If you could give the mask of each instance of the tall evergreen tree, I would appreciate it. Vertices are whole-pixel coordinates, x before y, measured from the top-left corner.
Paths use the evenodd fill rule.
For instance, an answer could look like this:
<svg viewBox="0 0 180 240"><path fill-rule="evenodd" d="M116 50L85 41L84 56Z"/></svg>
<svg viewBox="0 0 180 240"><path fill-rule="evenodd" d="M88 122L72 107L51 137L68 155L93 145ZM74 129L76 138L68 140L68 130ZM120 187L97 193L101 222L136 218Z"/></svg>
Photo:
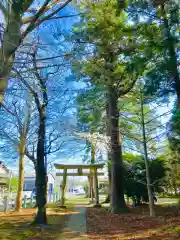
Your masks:
<svg viewBox="0 0 180 240"><path fill-rule="evenodd" d="M76 39L77 46L84 46L83 53L87 54L85 58L83 57L76 62L76 72L80 72L81 77L87 77L90 82L95 85L104 89L108 108L109 116L111 156L111 175L112 179L111 190L111 206L112 212L117 212L122 211L126 208L124 199L123 176L122 145L119 133L119 118L118 99L129 92L134 85L138 77L144 70L146 58L141 53L143 46L143 39L139 38L137 40L136 29L128 21L127 15L123 10L117 17L116 1L112 0L95 3L84 3L82 7L89 10L82 20L80 25L75 27L75 35L72 37ZM122 178L119 180L119 175Z"/></svg>
<svg viewBox="0 0 180 240"><path fill-rule="evenodd" d="M180 41L179 28L179 20L180 14L178 1L174 0L168 0L170 1L162 0L140 0L136 1L136 0L129 3L128 8L125 9L130 15L136 26L140 22L144 23L141 29L143 34L146 39L146 45L145 49L149 52L149 70L146 75L146 80L148 92L164 98L166 96L172 94L176 94L177 100L177 106L179 106L180 98L180 89L179 66L179 45Z"/></svg>

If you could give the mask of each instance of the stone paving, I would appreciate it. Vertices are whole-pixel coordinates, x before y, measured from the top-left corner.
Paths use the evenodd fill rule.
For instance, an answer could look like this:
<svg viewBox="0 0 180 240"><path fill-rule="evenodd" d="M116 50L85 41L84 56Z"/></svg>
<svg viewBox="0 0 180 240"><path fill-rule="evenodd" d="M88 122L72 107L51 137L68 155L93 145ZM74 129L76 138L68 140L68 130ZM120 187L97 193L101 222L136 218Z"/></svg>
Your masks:
<svg viewBox="0 0 180 240"><path fill-rule="evenodd" d="M59 237L58 240L68 240L72 239L75 240L87 240L88 238L87 234L86 217L86 208L84 207L74 207L73 210L75 213L70 216L66 224L66 226L62 231L62 232Z"/></svg>

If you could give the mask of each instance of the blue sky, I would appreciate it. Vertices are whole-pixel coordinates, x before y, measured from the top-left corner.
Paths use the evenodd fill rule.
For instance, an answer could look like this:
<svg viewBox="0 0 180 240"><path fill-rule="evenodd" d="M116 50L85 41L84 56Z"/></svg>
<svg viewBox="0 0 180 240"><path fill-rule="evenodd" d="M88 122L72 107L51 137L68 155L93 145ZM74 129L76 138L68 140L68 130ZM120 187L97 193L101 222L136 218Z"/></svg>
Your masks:
<svg viewBox="0 0 180 240"><path fill-rule="evenodd" d="M77 94L84 86L84 84L77 80L75 76L71 73L71 63L67 60L65 66L62 66L56 75L53 76L48 83L49 104L48 108L47 117L48 125L53 120L53 121L57 120L57 123L53 125L61 132L66 133L58 141L65 141L64 147L58 152L52 155L48 156L48 161L59 163L81 163L85 153L85 140L77 140L72 134L72 129L76 129L76 125L77 121L76 116L76 107L75 98ZM71 45L67 43L61 33L67 35L71 32L73 24L79 20L78 16L73 18L66 18L58 20L54 20L48 21L42 24L33 34L37 35L38 32L40 42L42 40L43 46L40 52L43 57L49 57L61 55L68 53L71 49ZM61 16L76 13L76 10L71 7L67 7L61 12ZM60 57L50 61L45 61L44 64L55 64L64 63L63 57ZM7 161L8 165L16 172L18 161L14 161L14 165L12 165L12 160ZM163 112L165 112L170 108L167 106L162 107L157 109L158 116ZM169 117L162 118L162 123L168 121ZM26 171L33 169L27 164ZM56 101L51 101L51 98L56 99ZM59 114L62 110L64 114ZM63 109L67 109L64 112ZM104 154L104 158L106 157Z"/></svg>
<svg viewBox="0 0 180 240"><path fill-rule="evenodd" d="M76 107L74 101L79 89L83 86L79 83L78 84L72 75L71 70L71 65L68 61L65 67L60 68L59 73L52 77L48 83L49 85L48 89L49 99L49 103L47 117L48 125L52 118L60 122L55 125L60 131L69 131L72 125L75 129L76 123ZM40 26L37 30L33 32L32 37L29 36L28 41L30 42L34 34L35 36L39 35L39 39L44 45L41 49L41 55L44 57L49 57L61 55L65 53L70 51L70 45L66 43L61 35L66 34L70 32L74 23L78 20L78 16L77 18L64 18L59 20L55 20L47 21ZM62 136L62 141L66 141L65 147L60 151L48 157L49 162L50 161L70 163L81 162L82 160L84 148L84 141L74 141L72 136ZM9 167L16 171L17 169L18 161L15 161L10 158L5 158L3 153L2 157ZM71 7L67 7L61 12L61 16L67 15L75 13L75 10ZM54 64L59 63L63 60L62 56L52 61L45 61L44 64ZM51 97L56 98L56 102L51 101ZM31 169L27 163L27 172L29 168ZM59 114L57 113L63 111L63 114ZM66 92L63 94L64 89ZM51 112L53 107L53 113ZM65 107L67 108L64 112ZM58 94L60 96L58 99ZM59 84L55 83L59 82Z"/></svg>

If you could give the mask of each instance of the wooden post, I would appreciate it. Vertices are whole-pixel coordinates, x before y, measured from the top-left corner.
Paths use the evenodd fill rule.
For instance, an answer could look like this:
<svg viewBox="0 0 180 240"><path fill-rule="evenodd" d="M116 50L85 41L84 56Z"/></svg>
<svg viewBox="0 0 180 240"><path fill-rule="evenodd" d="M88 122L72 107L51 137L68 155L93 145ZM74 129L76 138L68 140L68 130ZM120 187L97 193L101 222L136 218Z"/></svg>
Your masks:
<svg viewBox="0 0 180 240"><path fill-rule="evenodd" d="M61 194L60 207L65 208L64 204L65 200L65 190L66 186L67 174L67 169L64 169L63 177L63 181L61 187Z"/></svg>
<svg viewBox="0 0 180 240"><path fill-rule="evenodd" d="M94 182L95 196L95 207L100 207L101 206L99 202L99 194L98 183L97 168L94 168Z"/></svg>
<svg viewBox="0 0 180 240"><path fill-rule="evenodd" d="M94 194L93 189L94 181L93 177L94 179L93 175L93 171L92 174L90 177L90 194L91 198L91 202L92 204L94 199L94 195L93 192Z"/></svg>
<svg viewBox="0 0 180 240"><path fill-rule="evenodd" d="M58 195L58 201L62 202L61 201L62 192L61 194L62 191L62 182L60 180L60 188L57 195Z"/></svg>
<svg viewBox="0 0 180 240"><path fill-rule="evenodd" d="M88 192L89 204L91 204L91 175L89 175L88 178L89 185Z"/></svg>
<svg viewBox="0 0 180 240"><path fill-rule="evenodd" d="M31 207L33 207L33 194L31 197Z"/></svg>
<svg viewBox="0 0 180 240"><path fill-rule="evenodd" d="M53 193L53 202L56 202L56 193Z"/></svg>
<svg viewBox="0 0 180 240"><path fill-rule="evenodd" d="M89 194L89 204L93 203L94 201L94 194L95 196L94 191L94 176L93 171L94 170L90 169L90 173L88 177L89 183L89 191L88 196Z"/></svg>
<svg viewBox="0 0 180 240"><path fill-rule="evenodd" d="M24 199L24 208L28 207L27 206L27 196L25 194Z"/></svg>
<svg viewBox="0 0 180 240"><path fill-rule="evenodd" d="M7 213L8 209L8 196L4 196L4 212Z"/></svg>

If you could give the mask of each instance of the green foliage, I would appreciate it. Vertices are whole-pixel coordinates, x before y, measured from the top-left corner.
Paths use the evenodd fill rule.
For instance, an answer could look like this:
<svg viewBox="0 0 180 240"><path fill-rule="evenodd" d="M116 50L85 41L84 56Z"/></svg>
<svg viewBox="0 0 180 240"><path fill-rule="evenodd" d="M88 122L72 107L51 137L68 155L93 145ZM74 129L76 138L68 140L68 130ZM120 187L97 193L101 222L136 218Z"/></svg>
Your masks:
<svg viewBox="0 0 180 240"><path fill-rule="evenodd" d="M142 126L141 102L140 95L142 95L143 101L144 120L145 124L146 136L146 142L148 153L152 155L156 155L158 151L157 144L157 137L160 141L162 137L166 137L166 133L163 125L159 116L162 114L157 114L157 105L155 104L150 105L146 103L147 97L143 95L137 81L137 83L133 89L133 91L126 95L124 99L123 98L119 100L119 106L121 117L119 121L125 123L126 127L120 128L120 133L124 136L123 140L128 142L124 142L125 152L132 150L136 151L142 154L144 153L143 145Z"/></svg>
<svg viewBox="0 0 180 240"><path fill-rule="evenodd" d="M16 177L12 177L11 182L11 188L12 192L17 192L18 186L18 178Z"/></svg>
<svg viewBox="0 0 180 240"><path fill-rule="evenodd" d="M180 185L180 160L179 156L180 152L180 111L178 107L177 109L177 104L175 101L174 109L167 129L168 129L167 133L169 142L169 147L167 155L167 158L170 170L169 177L169 186L171 190L172 191L173 191L176 196L177 196Z"/></svg>
<svg viewBox="0 0 180 240"><path fill-rule="evenodd" d="M167 165L169 170L167 176L167 186L168 192L167 194L171 196L175 196L179 195L179 192L178 192L180 185L180 170L179 155L179 151L178 149L176 150L171 142L170 141L168 147L165 152L164 157L166 159Z"/></svg>
<svg viewBox="0 0 180 240"><path fill-rule="evenodd" d="M175 152L178 154L180 153L180 110L176 108L176 104L175 104L171 119L168 125L168 137L170 145L170 148Z"/></svg>
<svg viewBox="0 0 180 240"><path fill-rule="evenodd" d="M75 65L75 71L82 77L89 77L90 82L106 90L108 86L113 86L122 96L127 90L132 88L139 75L143 73L147 59L143 53L145 43L141 34L133 25L128 22L128 16L125 11L121 11L119 15L117 15L117 4L115 0L108 0L95 3L87 2L83 4L84 9L88 9L87 13L83 18L80 24L74 28L75 32L73 38L77 39L77 42L75 50L80 49L83 56L81 60L79 60L79 50L78 52L77 61ZM84 44L84 48L82 48L82 44ZM84 53L86 53L86 57L84 57Z"/></svg>
<svg viewBox="0 0 180 240"><path fill-rule="evenodd" d="M91 87L93 88L88 89L83 93L82 93L77 96L78 112L77 116L78 118L79 123L83 124L88 127L89 132L93 133L96 132L102 133L104 132L105 122L105 117L102 112L105 112L105 97L103 93L102 89L100 89L96 86Z"/></svg>
<svg viewBox="0 0 180 240"><path fill-rule="evenodd" d="M114 0L95 3L89 1L83 4L82 8L88 10L87 14L81 19L81 23L75 26L73 37L76 41L75 48L76 63L74 69L76 73L88 86L87 91L79 95L77 99L78 107L78 119L81 124L86 126L90 132L95 132L105 133L107 124L107 111L106 107L108 100L108 92L109 88L113 88L114 94L121 96L130 91L139 77L144 75L150 68L148 64L152 54L151 46L147 46L147 37L144 37L145 32L153 37L154 33L159 31L155 23L148 29L145 23L138 23L136 26L129 22L129 17L123 9L117 16L117 2ZM141 141L140 131L135 125L139 112L137 105L138 99L137 95L133 93L136 96L131 96L127 99L119 99L118 107L120 112L125 115L120 117L119 125L121 134L129 135ZM145 106L144 109L145 113L150 109ZM149 120L149 114L146 114L146 118ZM138 86L135 91L139 92ZM155 121L150 124L153 125ZM129 114L126 112L132 112Z"/></svg>
<svg viewBox="0 0 180 240"><path fill-rule="evenodd" d="M143 18L144 26L141 24L140 30L144 36L146 40L145 54L149 55L149 61L147 70L145 75L146 85L146 93L152 96L152 95L160 97L167 101L167 97L173 93L178 92L180 88L179 83L175 83L179 79L178 75L179 55L179 41L180 39L178 27L179 25L179 6L178 1L174 0L166 1L165 5L160 7L157 4L154 8L148 4L144 4L145 2L148 3L148 1L136 0L131 2L129 6L129 10L130 15L135 22L135 24L139 24Z"/></svg>
<svg viewBox="0 0 180 240"><path fill-rule="evenodd" d="M146 181L146 177L145 162L143 158L143 157L127 153L124 153L123 158L124 158L125 166L125 192L128 197L132 198L135 203L139 205L142 201L147 202L148 202L148 195ZM165 162L163 158L159 157L160 158L153 159L149 161L150 163L150 170L151 180L153 187L152 187L154 194L164 192L163 187L166 183L166 174L167 168L165 164Z"/></svg>
<svg viewBox="0 0 180 240"><path fill-rule="evenodd" d="M142 156L140 155L134 155L133 153L125 152L123 154L123 159L126 163L131 165L132 163L137 162L142 160Z"/></svg>

